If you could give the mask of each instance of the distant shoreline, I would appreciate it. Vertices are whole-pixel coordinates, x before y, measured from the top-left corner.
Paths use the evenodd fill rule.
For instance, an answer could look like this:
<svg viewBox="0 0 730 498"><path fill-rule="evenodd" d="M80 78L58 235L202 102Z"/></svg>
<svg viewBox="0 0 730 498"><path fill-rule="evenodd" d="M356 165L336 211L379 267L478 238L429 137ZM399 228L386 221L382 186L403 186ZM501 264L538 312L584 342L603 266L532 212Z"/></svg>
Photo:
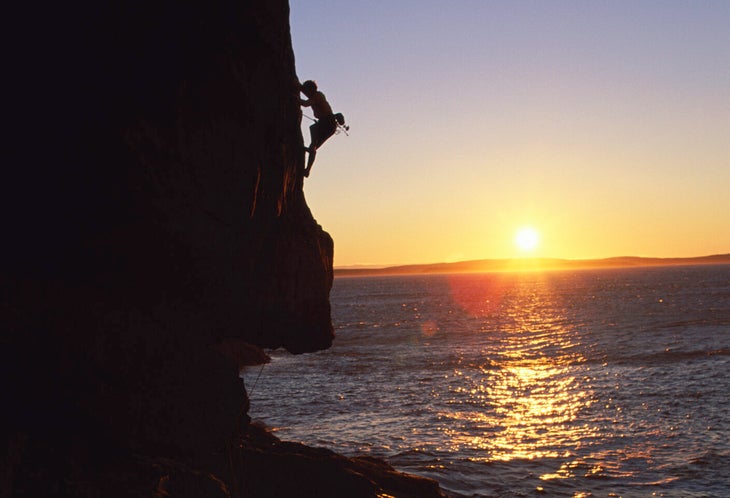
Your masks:
<svg viewBox="0 0 730 498"><path fill-rule="evenodd" d="M616 257L600 259L591 259L575 260L551 258L491 259L444 263L403 265L378 268L334 268L334 277L435 274L466 273L484 273L497 272L544 271L574 269L677 266L726 264L730 264L730 253L697 257L669 258L635 257Z"/></svg>

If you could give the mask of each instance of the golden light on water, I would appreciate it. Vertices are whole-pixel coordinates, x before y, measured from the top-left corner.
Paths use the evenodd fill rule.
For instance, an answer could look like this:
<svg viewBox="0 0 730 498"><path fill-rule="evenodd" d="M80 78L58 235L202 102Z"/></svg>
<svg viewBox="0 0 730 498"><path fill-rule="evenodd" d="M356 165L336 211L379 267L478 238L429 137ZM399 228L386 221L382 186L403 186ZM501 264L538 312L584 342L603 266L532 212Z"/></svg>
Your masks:
<svg viewBox="0 0 730 498"><path fill-rule="evenodd" d="M496 401L495 414L499 417L502 430L495 434L491 443L493 452L492 460L530 459L535 458L564 456L566 444L585 437L584 429L571 426L571 422L576 419L577 413L588 401L584 392L574 389L575 378L571 376L567 370L543 360L533 360L523 363L519 362L501 369L495 379L496 383L487 389L489 396Z"/></svg>
<svg viewBox="0 0 730 498"><path fill-rule="evenodd" d="M490 348L484 351L484 363L478 371L457 370L454 390L464 409L453 411L451 423L444 425L454 447L471 449L484 454L483 461L503 461L571 456L568 448L574 448L587 438L597 435L598 429L574 423L580 411L592 404L592 392L581 380L579 370L583 358L575 352L579 339L576 332L563 326L567 321L562 304L556 300L539 276L503 276L480 295L499 305L487 306L494 319L502 322L500 333ZM462 288L455 296L470 293ZM452 290L459 286L459 281L452 281ZM460 284L469 285L465 277ZM493 289L499 289L498 297Z"/></svg>
<svg viewBox="0 0 730 498"><path fill-rule="evenodd" d="M440 412L440 429L445 436L447 451L468 453L470 461L487 463L534 460L539 479L545 484L535 489L544 493L564 479L617 477L623 479L637 476L642 470L635 462L650 462L661 450L661 444L647 441L629 446L622 444L623 431L629 430L621 405L600 398L606 387L594 378L589 361L583 355L591 340L589 331L583 330L576 316L575 303L550 273L536 271L472 275L450 275L448 281L453 305L466 317L468 334L484 334L471 343L469 336L452 338L458 366L448 376L447 408ZM470 343L479 345L480 355L462 348ZM592 496L577 489L573 497ZM606 446L606 439L615 440L615 446ZM424 335L431 329L425 326Z"/></svg>
<svg viewBox="0 0 730 498"><path fill-rule="evenodd" d="M576 388L576 378L570 374L570 368L544 359L524 360L508 360L497 363L500 367L487 376L476 386L462 389L460 394L465 394L469 404L481 404L482 410L458 411L453 417L472 426L476 424L483 428L483 436L464 435L458 430L450 430L452 444L460 447L465 446L485 451L484 461L509 461L515 459L530 459L550 457L569 456L564 449L598 433L593 428L572 425L580 409L590 406L590 392Z"/></svg>

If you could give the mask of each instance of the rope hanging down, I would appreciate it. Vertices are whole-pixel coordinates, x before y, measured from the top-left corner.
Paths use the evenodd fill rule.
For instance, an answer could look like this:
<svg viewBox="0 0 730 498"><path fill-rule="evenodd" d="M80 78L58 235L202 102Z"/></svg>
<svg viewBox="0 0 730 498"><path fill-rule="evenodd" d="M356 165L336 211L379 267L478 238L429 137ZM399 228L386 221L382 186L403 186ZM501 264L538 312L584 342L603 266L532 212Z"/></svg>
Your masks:
<svg viewBox="0 0 730 498"><path fill-rule="evenodd" d="M251 389L248 393L248 394L249 400L255 390L265 365L265 364L266 363L262 364L257 376Z"/></svg>

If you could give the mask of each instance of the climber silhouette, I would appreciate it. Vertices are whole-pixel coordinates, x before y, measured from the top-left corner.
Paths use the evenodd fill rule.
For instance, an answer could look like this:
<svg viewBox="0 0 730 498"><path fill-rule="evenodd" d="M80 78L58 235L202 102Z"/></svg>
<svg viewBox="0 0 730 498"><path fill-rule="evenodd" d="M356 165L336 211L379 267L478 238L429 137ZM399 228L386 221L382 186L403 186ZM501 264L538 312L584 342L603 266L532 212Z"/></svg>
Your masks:
<svg viewBox="0 0 730 498"><path fill-rule="evenodd" d="M308 177L315 159L317 150L323 143L335 133L338 125L344 125L344 117L339 113L334 115L331 107L323 93L318 91L316 82L308 80L301 84L299 90L309 99L305 100L300 99L300 104L304 107L311 107L317 121L310 126L310 132L311 142L309 146L305 148L309 155L306 167L304 171L304 176Z"/></svg>

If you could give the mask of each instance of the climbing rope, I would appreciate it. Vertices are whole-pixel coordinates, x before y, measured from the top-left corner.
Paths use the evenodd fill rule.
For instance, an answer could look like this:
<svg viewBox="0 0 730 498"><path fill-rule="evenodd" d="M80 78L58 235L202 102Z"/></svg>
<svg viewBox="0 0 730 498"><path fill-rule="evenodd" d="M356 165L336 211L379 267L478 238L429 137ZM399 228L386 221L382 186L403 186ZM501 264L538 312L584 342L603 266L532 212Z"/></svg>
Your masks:
<svg viewBox="0 0 730 498"><path fill-rule="evenodd" d="M248 393L249 399L250 399L255 389L263 370L266 364L264 363L259 371L257 376L251 389Z"/></svg>

